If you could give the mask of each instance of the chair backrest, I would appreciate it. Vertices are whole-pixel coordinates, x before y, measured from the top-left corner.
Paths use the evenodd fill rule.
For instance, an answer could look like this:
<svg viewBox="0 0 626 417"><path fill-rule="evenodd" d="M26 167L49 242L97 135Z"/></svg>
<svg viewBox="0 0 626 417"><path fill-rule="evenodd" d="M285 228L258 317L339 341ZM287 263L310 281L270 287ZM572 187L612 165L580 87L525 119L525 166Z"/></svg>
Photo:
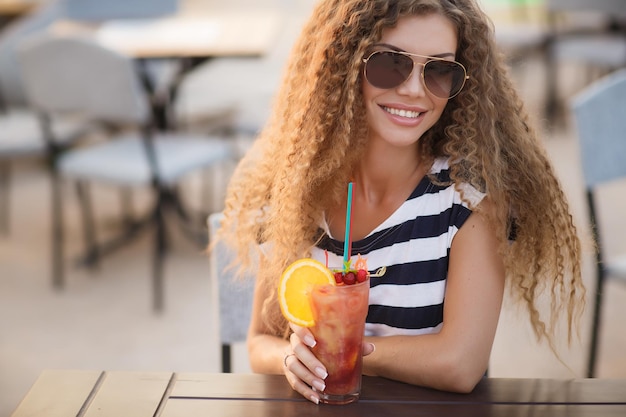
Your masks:
<svg viewBox="0 0 626 417"><path fill-rule="evenodd" d="M92 119L119 124L146 124L150 117L150 109L146 93L132 59L104 47L93 40L85 38L56 36L48 34L41 34L28 39L20 47L18 53L26 93L30 103L34 108L47 114L74 113L81 113Z"/></svg>
<svg viewBox="0 0 626 417"><path fill-rule="evenodd" d="M24 90L20 67L18 63L17 52L17 47L26 37L31 36L35 33L44 31L56 20L62 17L62 8L59 4L59 0L47 0L47 1L25 16L11 23L0 32L0 92L3 106L25 108L28 104Z"/></svg>
<svg viewBox="0 0 626 417"><path fill-rule="evenodd" d="M615 72L595 82L574 98L571 105L580 144L583 171L586 187L591 188L602 183L626 177L626 68Z"/></svg>
<svg viewBox="0 0 626 417"><path fill-rule="evenodd" d="M210 241L212 245L210 256L211 280L213 300L218 307L215 312L219 320L220 343L225 344L230 344L246 340L251 315L254 286L254 279L250 277L236 278L234 271L230 266L234 258L231 250L222 242L216 239L216 235L223 217L223 213L214 213L209 216L208 222Z"/></svg>

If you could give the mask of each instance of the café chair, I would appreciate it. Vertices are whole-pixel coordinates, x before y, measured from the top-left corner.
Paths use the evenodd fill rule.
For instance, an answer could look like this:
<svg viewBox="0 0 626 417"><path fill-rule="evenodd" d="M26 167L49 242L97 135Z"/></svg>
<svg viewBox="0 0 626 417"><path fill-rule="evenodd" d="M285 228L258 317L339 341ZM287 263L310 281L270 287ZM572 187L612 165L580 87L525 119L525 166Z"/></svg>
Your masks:
<svg viewBox="0 0 626 417"><path fill-rule="evenodd" d="M12 171L12 166L20 161L31 160L42 160L47 169L51 169L55 158L67 149L86 137L90 130L89 125L83 125L80 121L66 120L54 120L53 125L53 140L48 143L42 135L39 121L35 114L25 109L15 108L0 112L0 234L9 236L10 228L10 195Z"/></svg>
<svg viewBox="0 0 626 417"><path fill-rule="evenodd" d="M210 250L211 291L212 297L213 314L217 321L216 325L219 330L219 338L221 350L222 365L222 372L230 373L232 369L231 349L234 343L242 342L246 340L251 315L254 286L254 278L249 276L237 277L232 264L233 258L232 251L222 242L216 236L219 229L223 214L220 212L209 215L208 224L211 245Z"/></svg>
<svg viewBox="0 0 626 417"><path fill-rule="evenodd" d="M18 45L27 37L39 32L46 31L57 20L63 18L62 0L48 0L35 7L31 12L14 21L0 32L0 104L3 109L7 110L17 106L21 108L27 108L27 102L21 78L21 73L18 61L17 52Z"/></svg>
<svg viewBox="0 0 626 417"><path fill-rule="evenodd" d="M622 69L592 84L574 98L571 105L579 142L588 207L589 221L597 248L596 255L596 283L590 348L587 367L587 376L591 378L595 376L599 339L602 320L602 305L606 279L611 278L621 281L626 284L626 255L610 259L606 259L606 249L602 240L603 223L599 217L597 192L600 187L609 183L626 179L626 69Z"/></svg>
<svg viewBox="0 0 626 417"><path fill-rule="evenodd" d="M60 0L60 6L64 19L86 25L99 25L103 28L108 25L123 25L149 21L153 19L168 18L177 13L180 7L181 0L109 0L105 1L99 0ZM144 68L147 76L146 80L152 84L150 88L156 93L163 94L170 94L166 91L173 82L176 76L181 70L181 59L147 59L141 60L141 64ZM167 124L173 124L174 120L169 120L169 115L161 115L155 122L160 128ZM159 97L163 101L166 97Z"/></svg>
<svg viewBox="0 0 626 417"><path fill-rule="evenodd" d="M42 115L42 121L56 114L77 114L88 120L102 124L110 134L107 139L93 145L70 150L57 159L55 169L59 175L80 185L83 192L81 207L86 225L93 225L91 203L86 188L88 184L99 184L128 189L144 187L152 191L153 204L146 218L134 223L121 235L110 241L97 243L94 227L89 233L90 254L96 258L130 242L147 226L153 227L155 234L152 261L153 308L156 312L163 310L163 268L168 245L165 217L167 213L175 214L184 230L195 236L204 235L200 245L206 244L206 231L188 223L190 217L181 199L179 188L190 174L203 172L231 158L231 145L222 139L205 136L192 136L175 132L156 132L148 94L132 59L104 47L90 39L43 34L25 41L18 51L29 104ZM53 195L53 285L59 288L64 286L63 265L63 238L62 209L63 197L58 189ZM48 126L44 123L43 135L49 137Z"/></svg>
<svg viewBox="0 0 626 417"><path fill-rule="evenodd" d="M48 144L42 135L38 117L28 106L21 77L16 50L19 43L28 36L46 29L53 21L61 16L58 1L50 1L37 7L29 14L12 22L0 32L0 234L8 235L10 227L10 194L12 171L15 164L27 160L42 160L48 169L54 165L53 161L57 155L87 136L92 127L72 118L56 118L50 122L54 135L54 140Z"/></svg>

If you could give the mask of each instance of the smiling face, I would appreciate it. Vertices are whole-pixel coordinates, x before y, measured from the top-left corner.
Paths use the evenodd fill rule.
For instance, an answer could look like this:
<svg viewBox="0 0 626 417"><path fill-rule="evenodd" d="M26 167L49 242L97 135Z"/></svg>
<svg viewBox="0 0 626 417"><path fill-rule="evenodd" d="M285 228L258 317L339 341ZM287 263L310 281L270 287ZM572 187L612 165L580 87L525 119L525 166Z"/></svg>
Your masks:
<svg viewBox="0 0 626 417"><path fill-rule="evenodd" d="M396 147L414 146L421 136L438 121L449 99L435 96L424 87L422 76L423 65L428 59L413 56L414 64L413 71L407 80L395 88L383 89L374 87L363 77L363 94L370 131L370 141L381 141ZM420 16L410 16L401 18L395 27L384 30L380 40L372 50L398 50L422 56L438 57L454 61L457 45L456 29L446 17L436 14Z"/></svg>

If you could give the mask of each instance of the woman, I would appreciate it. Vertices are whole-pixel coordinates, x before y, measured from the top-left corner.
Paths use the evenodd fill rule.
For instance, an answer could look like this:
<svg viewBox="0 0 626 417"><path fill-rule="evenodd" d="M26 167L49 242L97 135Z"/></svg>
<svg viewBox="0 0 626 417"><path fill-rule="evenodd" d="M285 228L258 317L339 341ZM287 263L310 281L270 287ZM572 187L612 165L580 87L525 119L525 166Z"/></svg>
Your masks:
<svg viewBox="0 0 626 417"><path fill-rule="evenodd" d="M386 265L388 271L380 281L371 280L370 302L364 347L364 373L455 392L470 392L486 371L506 284L526 307L537 337L549 342L562 312L570 332L583 307L584 293L580 270L580 244L562 191L494 44L492 25L474 0L321 0L295 47L270 121L235 173L227 194L223 235L238 250L241 265L252 267L255 252L260 255L252 318L248 342L251 365L255 372L284 373L292 388L317 404L327 371L309 349L316 343L309 330L285 323L278 306L275 287L283 269L294 260L309 256L323 260L325 250L341 256L344 232L347 182L354 181L352 224L352 253L367 257L370 271ZM538 297L546 290L552 306L545 318L538 309Z"/></svg>

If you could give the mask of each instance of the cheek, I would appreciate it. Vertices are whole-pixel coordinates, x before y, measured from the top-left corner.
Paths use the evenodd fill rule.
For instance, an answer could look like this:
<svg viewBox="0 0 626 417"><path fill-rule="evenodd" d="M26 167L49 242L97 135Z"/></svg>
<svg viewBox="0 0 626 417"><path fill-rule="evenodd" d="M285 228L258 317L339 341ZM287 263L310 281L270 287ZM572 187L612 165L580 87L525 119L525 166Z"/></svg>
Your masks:
<svg viewBox="0 0 626 417"><path fill-rule="evenodd" d="M369 117L373 111L373 106L375 106L375 98L379 91L370 85L366 80L362 81L361 94L361 98L366 115Z"/></svg>
<svg viewBox="0 0 626 417"><path fill-rule="evenodd" d="M362 77L361 84L361 95L364 102L367 103L374 95L374 88L366 81L364 77Z"/></svg>
<svg viewBox="0 0 626 417"><path fill-rule="evenodd" d="M434 100L435 105L434 108L434 113L436 114L437 118L440 118L447 105L449 100L447 99L438 99Z"/></svg>

